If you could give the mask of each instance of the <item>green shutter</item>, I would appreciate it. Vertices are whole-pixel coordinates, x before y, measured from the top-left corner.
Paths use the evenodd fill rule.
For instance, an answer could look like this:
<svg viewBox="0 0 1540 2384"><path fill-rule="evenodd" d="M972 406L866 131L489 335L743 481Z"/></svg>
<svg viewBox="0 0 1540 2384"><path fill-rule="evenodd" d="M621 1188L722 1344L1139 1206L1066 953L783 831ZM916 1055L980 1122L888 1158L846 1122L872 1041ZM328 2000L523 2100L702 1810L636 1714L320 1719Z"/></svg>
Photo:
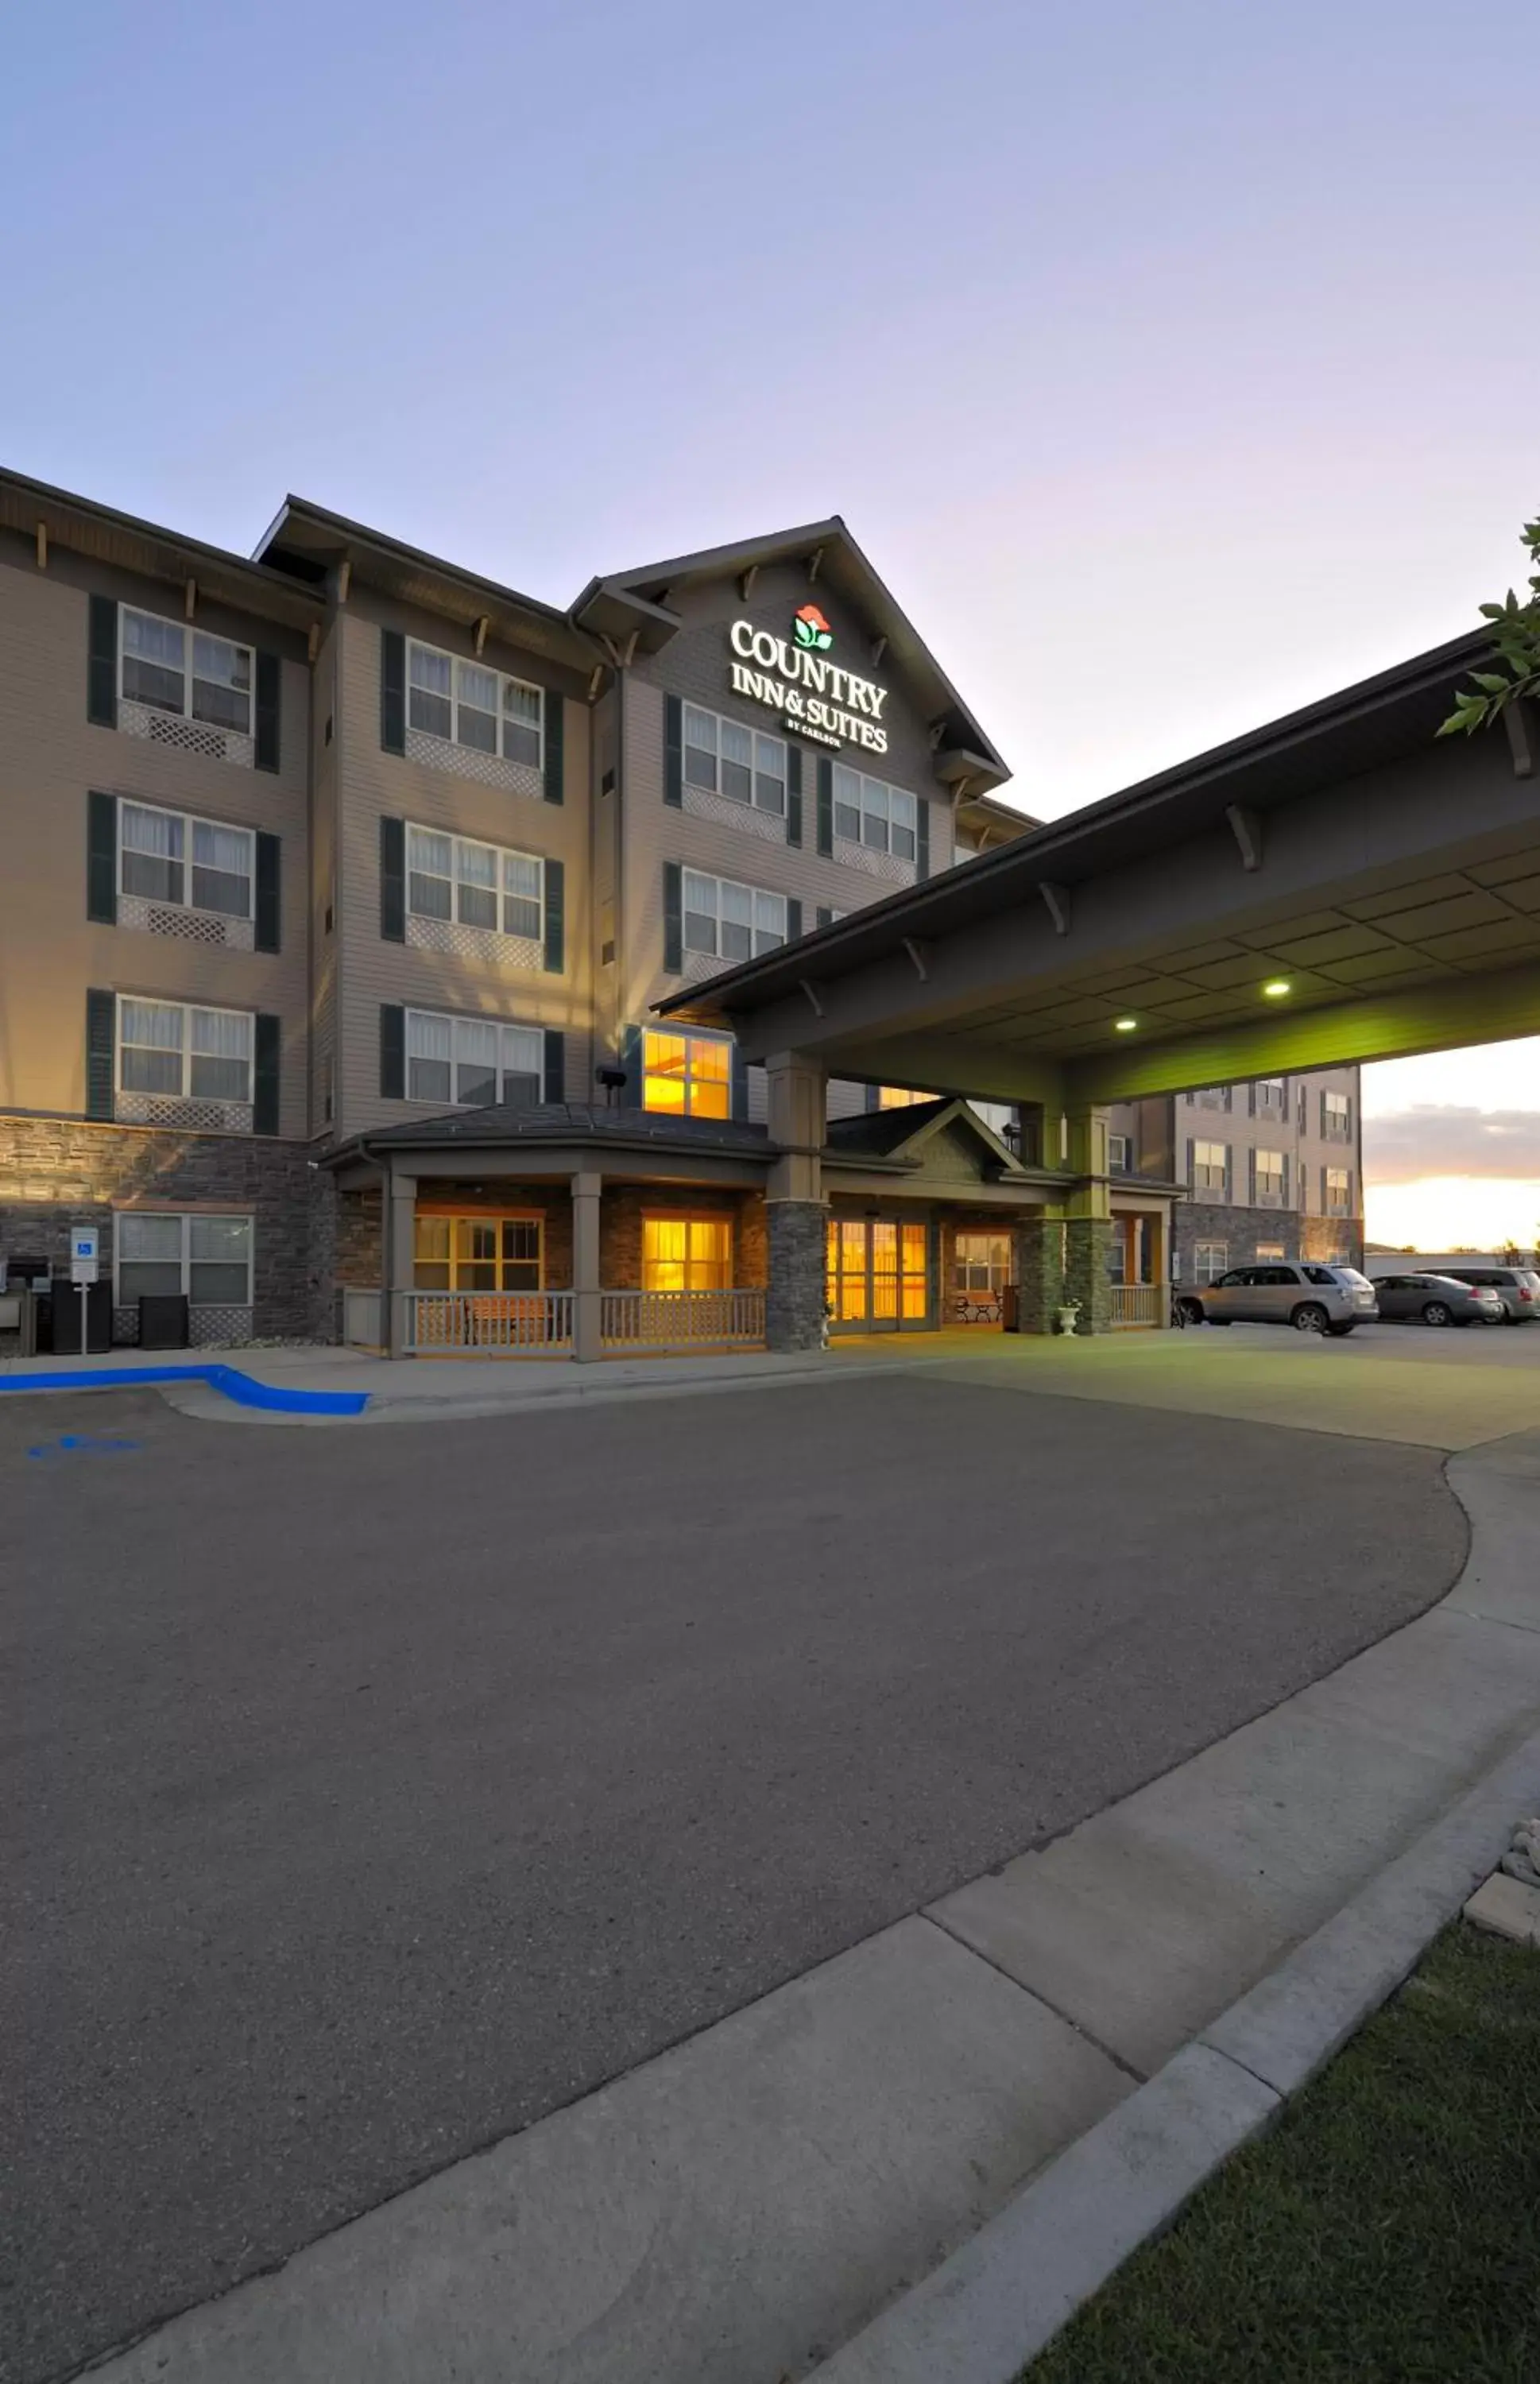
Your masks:
<svg viewBox="0 0 1540 2384"><path fill-rule="evenodd" d="M87 850L88 867L87 914L90 921L105 924L117 923L118 833L117 799L110 794L92 790L88 793Z"/></svg>
<svg viewBox="0 0 1540 2384"><path fill-rule="evenodd" d="M544 897L543 934L544 947L543 967L547 973L561 974L565 967L565 863L548 859L543 865Z"/></svg>
<svg viewBox="0 0 1540 2384"><path fill-rule="evenodd" d="M398 755L404 754L406 713L404 634L386 628L381 630L380 739L382 750Z"/></svg>
<svg viewBox="0 0 1540 2384"><path fill-rule="evenodd" d="M281 1030L280 1020L274 1014L257 1013L255 1024L255 1052L253 1131L259 1136L275 1136L279 1133L279 1099Z"/></svg>
<svg viewBox="0 0 1540 2384"><path fill-rule="evenodd" d="M666 972L679 974L683 964L682 869L679 863L664 863L663 869L664 920L664 967Z"/></svg>
<svg viewBox="0 0 1540 2384"><path fill-rule="evenodd" d="M787 749L787 840L789 845L801 848L803 838L802 786L802 753L801 748L789 742Z"/></svg>
<svg viewBox="0 0 1540 2384"><path fill-rule="evenodd" d="M403 1099L405 1091L404 1008L396 1004L381 1004L379 1011L379 1092L382 1099Z"/></svg>
<svg viewBox="0 0 1540 2384"><path fill-rule="evenodd" d="M117 724L118 607L115 601L93 595L89 601L88 690L87 715L89 722L114 727Z"/></svg>
<svg viewBox="0 0 1540 2384"><path fill-rule="evenodd" d="M794 942L800 939L803 932L803 913L801 901L795 898L789 898L787 906L788 923L788 942Z"/></svg>
<svg viewBox="0 0 1540 2384"><path fill-rule="evenodd" d="M380 933L382 939L405 942L405 859L404 821L387 815L380 815L379 829Z"/></svg>
<svg viewBox="0 0 1540 2384"><path fill-rule="evenodd" d="M816 759L816 850L822 856L832 857L834 849L833 764L829 756L821 754Z"/></svg>
<svg viewBox="0 0 1540 2384"><path fill-rule="evenodd" d="M259 951L276 953L280 950L280 873L281 839L276 835L259 831L256 838L255 896L255 947Z"/></svg>
<svg viewBox="0 0 1540 2384"><path fill-rule="evenodd" d="M929 804L923 797L917 800L917 880L928 879L930 870Z"/></svg>
<svg viewBox="0 0 1540 2384"><path fill-rule="evenodd" d="M277 774L280 764L280 701L281 664L277 654L260 652L255 654L255 767Z"/></svg>
<svg viewBox="0 0 1540 2384"><path fill-rule="evenodd" d="M621 1106L640 1110L645 1107L643 1028L632 1024L625 1029L619 1061L626 1073L626 1084L621 1094Z"/></svg>
<svg viewBox="0 0 1540 2384"><path fill-rule="evenodd" d="M112 991L93 988L86 992L86 1018L85 1114L88 1118L111 1120L114 1114L114 1050L116 1025L116 997Z"/></svg>
<svg viewBox="0 0 1540 2384"><path fill-rule="evenodd" d="M565 700L559 692L548 689L543 694L544 734L543 796L546 803L561 805L565 799Z"/></svg>
<svg viewBox="0 0 1540 2384"><path fill-rule="evenodd" d="M664 801L668 806L682 808L683 760L682 704L680 697L670 694L664 697Z"/></svg>
<svg viewBox="0 0 1540 2384"><path fill-rule="evenodd" d="M545 1030L543 1041L543 1071L542 1098L546 1103L563 1103L565 1099L565 1036L558 1030Z"/></svg>

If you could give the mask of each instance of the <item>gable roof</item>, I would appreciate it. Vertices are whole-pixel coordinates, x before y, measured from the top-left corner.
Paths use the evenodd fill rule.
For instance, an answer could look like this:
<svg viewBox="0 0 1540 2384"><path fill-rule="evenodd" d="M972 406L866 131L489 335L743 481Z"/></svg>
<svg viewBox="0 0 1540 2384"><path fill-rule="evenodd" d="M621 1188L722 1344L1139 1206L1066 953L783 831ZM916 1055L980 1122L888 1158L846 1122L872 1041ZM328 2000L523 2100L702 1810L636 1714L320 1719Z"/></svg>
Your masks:
<svg viewBox="0 0 1540 2384"><path fill-rule="evenodd" d="M826 1132L826 1147L831 1155L918 1161L927 1142L959 1124L978 1141L997 1172L1012 1176L1024 1173L1019 1160L963 1098L942 1097L927 1102L871 1111L831 1122Z"/></svg>
<svg viewBox="0 0 1540 2384"><path fill-rule="evenodd" d="M1010 778L1010 770L839 516L673 558L591 579L570 609L573 622L619 649L634 637L643 652L657 652L682 625L668 598L683 587L743 575L773 563L793 560L807 563L811 585L831 585L870 625L875 638L886 639L886 658L902 677L938 735L937 773L946 782L966 781L972 792L986 791Z"/></svg>

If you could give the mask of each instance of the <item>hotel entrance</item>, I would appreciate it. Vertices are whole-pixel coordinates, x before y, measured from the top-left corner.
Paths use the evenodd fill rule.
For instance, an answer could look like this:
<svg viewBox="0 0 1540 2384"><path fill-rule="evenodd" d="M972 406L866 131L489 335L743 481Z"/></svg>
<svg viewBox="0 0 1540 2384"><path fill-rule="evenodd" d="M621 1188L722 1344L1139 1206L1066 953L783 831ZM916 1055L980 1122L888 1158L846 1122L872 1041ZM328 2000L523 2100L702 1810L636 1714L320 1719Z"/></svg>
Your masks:
<svg viewBox="0 0 1540 2384"><path fill-rule="evenodd" d="M826 1231L826 1292L832 1331L923 1329L930 1325L929 1254L930 1236L928 1223L838 1216L830 1219Z"/></svg>

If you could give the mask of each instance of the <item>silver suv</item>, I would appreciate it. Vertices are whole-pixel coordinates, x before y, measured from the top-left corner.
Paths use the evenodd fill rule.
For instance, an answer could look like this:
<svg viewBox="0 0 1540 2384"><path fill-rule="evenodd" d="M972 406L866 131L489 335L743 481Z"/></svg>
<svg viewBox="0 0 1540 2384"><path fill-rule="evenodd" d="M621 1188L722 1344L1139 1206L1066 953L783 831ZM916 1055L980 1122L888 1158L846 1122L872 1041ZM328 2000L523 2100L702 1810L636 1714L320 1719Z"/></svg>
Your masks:
<svg viewBox="0 0 1540 2384"><path fill-rule="evenodd" d="M1307 1261L1272 1261L1234 1268L1199 1291L1181 1295L1179 1305L1186 1321L1226 1325L1239 1321L1290 1324L1301 1332L1346 1337L1360 1322L1372 1321L1378 1313L1373 1288L1365 1277L1351 1267Z"/></svg>
<svg viewBox="0 0 1540 2384"><path fill-rule="evenodd" d="M1439 1272L1472 1287L1495 1289L1501 1301L1507 1324L1513 1325L1528 1322L1540 1322L1540 1271L1513 1264L1484 1267L1447 1266Z"/></svg>

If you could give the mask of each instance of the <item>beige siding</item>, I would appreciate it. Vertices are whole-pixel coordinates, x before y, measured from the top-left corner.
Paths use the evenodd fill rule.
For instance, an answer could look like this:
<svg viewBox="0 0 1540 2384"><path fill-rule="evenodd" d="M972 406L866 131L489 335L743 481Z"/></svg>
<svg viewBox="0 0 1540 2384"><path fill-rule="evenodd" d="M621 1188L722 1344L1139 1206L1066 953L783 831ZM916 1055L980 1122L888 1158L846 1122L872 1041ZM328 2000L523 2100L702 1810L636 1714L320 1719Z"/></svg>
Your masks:
<svg viewBox="0 0 1540 2384"><path fill-rule="evenodd" d="M900 889L816 851L815 762L810 747L804 760L803 842L801 848L760 835L751 826L701 817L664 802L664 689L633 677L627 684L626 699L625 837L624 1008L628 1020L643 1018L652 1003L678 989L689 977L664 972L663 869L670 862L802 901L804 934L814 933L820 906L847 914ZM950 810L942 795L930 797L931 850L950 838Z"/></svg>
<svg viewBox="0 0 1540 2384"><path fill-rule="evenodd" d="M199 609L198 624L282 656L280 771L277 775L183 753L86 721L88 596L94 590L180 619L182 591L106 574L56 548L45 572L37 569L31 546L9 539L0 545L0 810L6 836L0 876L0 1107L77 1115L83 1113L85 991L93 987L278 1013L283 1023L280 1133L298 1139L306 1133L308 669L296 638L257 619ZM281 837L282 950L276 956L209 947L86 920L86 798L91 788L161 804Z"/></svg>
<svg viewBox="0 0 1540 2384"><path fill-rule="evenodd" d="M470 653L469 635L455 625L420 620L357 590L341 623L339 1069L337 1133L344 1137L421 1113L409 1104L382 1099L379 1092L379 1006L395 1002L563 1031L568 1095L586 1098L592 1070L592 925L589 833L589 716L584 702L566 694L565 716L565 802L558 806L385 752L379 739L381 625L400 627L450 651ZM565 863L565 970L560 975L419 950L379 936L379 819L388 814ZM485 664L552 688L561 675L529 657L488 642Z"/></svg>
<svg viewBox="0 0 1540 2384"><path fill-rule="evenodd" d="M333 619L319 647L313 675L310 910L312 965L311 1000L312 1034L309 1096L310 1130L313 1136L328 1136L335 1128L341 937L338 923L341 891L338 863L342 720L339 624Z"/></svg>

